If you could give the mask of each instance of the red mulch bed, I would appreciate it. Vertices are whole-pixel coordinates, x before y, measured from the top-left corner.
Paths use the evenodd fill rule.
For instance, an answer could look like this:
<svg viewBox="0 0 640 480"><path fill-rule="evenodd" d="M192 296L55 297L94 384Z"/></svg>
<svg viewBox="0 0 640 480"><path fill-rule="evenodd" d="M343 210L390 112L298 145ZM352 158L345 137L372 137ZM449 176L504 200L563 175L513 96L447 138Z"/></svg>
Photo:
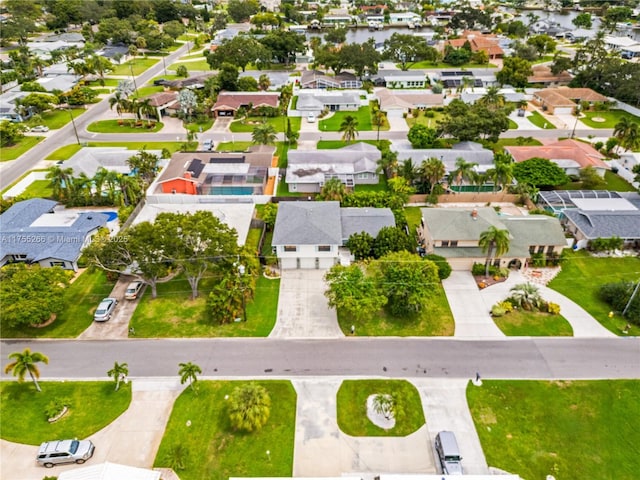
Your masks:
<svg viewBox="0 0 640 480"><path fill-rule="evenodd" d="M486 288L498 283L502 283L502 282L506 281L507 277L500 277L496 280L491 276L486 277L483 275L479 275L481 276L474 276L475 281L478 286L482 283L484 283Z"/></svg>

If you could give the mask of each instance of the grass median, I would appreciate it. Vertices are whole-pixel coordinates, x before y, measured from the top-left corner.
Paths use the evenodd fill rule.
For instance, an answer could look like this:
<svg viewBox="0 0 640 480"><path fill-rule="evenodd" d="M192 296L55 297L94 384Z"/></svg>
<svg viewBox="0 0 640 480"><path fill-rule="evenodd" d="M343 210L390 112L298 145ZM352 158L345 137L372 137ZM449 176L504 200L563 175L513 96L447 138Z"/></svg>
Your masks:
<svg viewBox="0 0 640 480"><path fill-rule="evenodd" d="M25 136L13 145L9 146L3 146L0 150L0 162L2 162L16 159L25 153L36 145L46 137L40 136Z"/></svg>

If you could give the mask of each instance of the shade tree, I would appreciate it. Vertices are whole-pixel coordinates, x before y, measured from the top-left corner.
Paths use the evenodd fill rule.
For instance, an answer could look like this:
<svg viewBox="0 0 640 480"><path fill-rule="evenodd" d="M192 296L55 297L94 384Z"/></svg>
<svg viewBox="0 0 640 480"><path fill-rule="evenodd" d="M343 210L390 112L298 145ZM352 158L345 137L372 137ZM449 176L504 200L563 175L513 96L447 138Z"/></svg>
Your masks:
<svg viewBox="0 0 640 480"><path fill-rule="evenodd" d="M349 266L335 265L326 273L324 278L328 285L325 295L328 299L329 306L337 309L357 322L373 316L387 303L387 299L383 294L375 278L366 274L361 266L356 263Z"/></svg>

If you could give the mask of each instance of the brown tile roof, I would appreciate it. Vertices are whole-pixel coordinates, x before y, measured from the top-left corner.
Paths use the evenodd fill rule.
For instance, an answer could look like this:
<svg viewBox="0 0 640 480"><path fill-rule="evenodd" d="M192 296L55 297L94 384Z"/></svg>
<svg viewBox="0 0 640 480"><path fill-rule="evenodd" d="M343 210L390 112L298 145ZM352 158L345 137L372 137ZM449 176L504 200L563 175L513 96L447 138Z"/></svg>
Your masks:
<svg viewBox="0 0 640 480"><path fill-rule="evenodd" d="M177 97L177 92L173 91L163 91L165 92L160 92L144 97L151 99L151 105L155 107L163 106L172 102L176 101Z"/></svg>
<svg viewBox="0 0 640 480"><path fill-rule="evenodd" d="M550 83L548 82L564 83L568 82L572 79L572 75L565 71L558 74L553 74L550 67L546 65L537 65L532 67L532 76L528 77L528 82L531 83Z"/></svg>
<svg viewBox="0 0 640 480"><path fill-rule="evenodd" d="M555 107L560 106L572 106L581 101L596 102L603 102L608 101L607 97L601 95L589 88L580 88L559 87L555 88L550 88L539 91L535 95L550 105Z"/></svg>
<svg viewBox="0 0 640 480"><path fill-rule="evenodd" d="M213 107L214 111L222 109L233 110L237 110L239 107L251 104L255 107L264 106L277 107L278 105L280 93L274 92L221 92L218 96L216 103Z"/></svg>
<svg viewBox="0 0 640 480"><path fill-rule="evenodd" d="M461 37L462 38L449 40L446 43L455 48L461 48L468 40L472 51L475 52L480 50L484 50L490 55L497 55L505 53L498 43L498 38L494 35L485 35L478 31L464 31Z"/></svg>
<svg viewBox="0 0 640 480"><path fill-rule="evenodd" d="M609 169L609 165L603 161L605 157L591 146L583 142L570 139L566 139L542 146L509 146L505 148L512 156L516 162L522 162L529 159L537 157L552 160L564 160L568 159L573 160L583 168L590 166L597 168L604 168Z"/></svg>

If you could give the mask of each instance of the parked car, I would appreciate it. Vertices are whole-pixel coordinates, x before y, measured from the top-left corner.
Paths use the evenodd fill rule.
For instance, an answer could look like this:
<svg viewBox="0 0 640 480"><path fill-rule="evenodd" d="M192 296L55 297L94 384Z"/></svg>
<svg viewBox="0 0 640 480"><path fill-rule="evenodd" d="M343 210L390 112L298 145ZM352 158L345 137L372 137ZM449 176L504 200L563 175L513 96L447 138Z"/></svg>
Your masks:
<svg viewBox="0 0 640 480"><path fill-rule="evenodd" d="M203 142L202 147L203 145L203 150L208 151L210 151L212 148L213 144L212 139L205 139Z"/></svg>
<svg viewBox="0 0 640 480"><path fill-rule="evenodd" d="M307 121L310 123L314 123L316 121L316 117L314 113L309 113L307 117Z"/></svg>
<svg viewBox="0 0 640 480"><path fill-rule="evenodd" d="M461 462L462 458L459 449L454 433L450 431L442 431L437 434L435 441L435 448L442 468L443 474L450 475L462 475L463 473Z"/></svg>
<svg viewBox="0 0 640 480"><path fill-rule="evenodd" d="M109 320L114 311L118 301L114 298L104 298L100 303L94 314L94 321L100 322Z"/></svg>
<svg viewBox="0 0 640 480"><path fill-rule="evenodd" d="M134 281L128 284L125 294L125 299L130 300L135 300L141 292L144 283L140 281Z"/></svg>
<svg viewBox="0 0 640 480"><path fill-rule="evenodd" d="M29 130L32 132L47 132L50 130L49 127L42 125L37 126L33 127Z"/></svg>
<svg viewBox="0 0 640 480"><path fill-rule="evenodd" d="M95 448L92 442L88 440L73 440L58 440L42 443L39 448L36 462L40 465L50 468L57 464L72 463L83 464L87 460L93 456Z"/></svg>

